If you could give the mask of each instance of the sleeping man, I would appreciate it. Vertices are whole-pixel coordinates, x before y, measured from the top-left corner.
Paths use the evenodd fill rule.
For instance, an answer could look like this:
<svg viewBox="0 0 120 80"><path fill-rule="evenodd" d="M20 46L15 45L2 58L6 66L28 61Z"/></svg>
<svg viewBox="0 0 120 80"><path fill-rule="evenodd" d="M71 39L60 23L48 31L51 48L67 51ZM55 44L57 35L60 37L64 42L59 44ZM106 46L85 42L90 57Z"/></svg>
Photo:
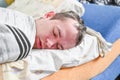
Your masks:
<svg viewBox="0 0 120 80"><path fill-rule="evenodd" d="M80 19L78 15L71 11L66 12L62 13L58 13L50 12L48 13L43 17L35 20L31 17L19 12L3 8L0 8L0 63L4 63L7 62L20 60L24 58L28 55L32 48L41 49L66 49L71 48L79 44L81 41L86 30L81 19Z"/></svg>
<svg viewBox="0 0 120 80"><path fill-rule="evenodd" d="M10 79L11 80L39 80L44 77L49 75L57 71L62 67L71 67L79 65L94 59L100 55L101 53L103 57L105 53L107 53L111 48L111 44L109 44L103 39L99 33L94 31L88 28L86 30L81 20L79 20L79 16L77 19L73 13L74 12L65 12L63 17L63 13L58 15L53 13L53 12L47 14L43 17L39 19L35 20L33 18L19 12L14 11L6 9L0 8L0 20L1 18L0 25L0 59L1 63L5 63L6 64L1 64L3 73L5 75L2 77L7 78L3 80L8 80L9 77ZM68 49L66 50L58 50L60 51L55 50L54 53L52 50L48 50L49 52L51 51L51 53L47 54L49 53L45 50L44 52L41 52L42 50L37 49L37 51L33 51L36 49L31 50L32 48L55 49ZM86 33L83 39L81 38L83 35L85 31ZM81 29L72 27L73 25L76 27L80 26L80 28ZM15 61L16 62L6 63L4 62L9 62L11 61ZM76 38L77 37L80 36L78 42ZM33 52L31 51L35 52L28 55L28 53ZM76 45L80 43L80 44L81 45L77 46ZM60 21L58 20L56 21L59 17ZM71 47L75 47L71 49L69 49ZM66 18L66 17L70 17L71 18ZM80 32L78 31L76 30L80 30ZM86 69L80 68L84 70ZM24 59L22 58L27 57ZM90 63L88 66L91 65ZM80 33L79 34L79 35L76 34ZM64 31L63 29L64 26ZM76 41L75 43L73 42ZM88 72L90 71L85 71Z"/></svg>

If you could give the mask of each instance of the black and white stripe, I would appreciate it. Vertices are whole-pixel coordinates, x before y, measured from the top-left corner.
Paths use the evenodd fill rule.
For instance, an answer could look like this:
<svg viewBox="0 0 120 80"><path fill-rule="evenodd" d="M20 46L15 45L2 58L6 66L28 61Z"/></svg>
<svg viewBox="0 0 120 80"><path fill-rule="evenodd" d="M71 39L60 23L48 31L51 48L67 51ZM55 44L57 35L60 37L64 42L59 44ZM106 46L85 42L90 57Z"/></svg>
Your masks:
<svg viewBox="0 0 120 80"><path fill-rule="evenodd" d="M16 61L19 60L23 59L24 58L28 55L31 47L31 45L28 39L24 33L19 29L14 27L12 27L8 25L6 25L11 31L15 37L16 40L19 46L20 52L20 54L16 60Z"/></svg>

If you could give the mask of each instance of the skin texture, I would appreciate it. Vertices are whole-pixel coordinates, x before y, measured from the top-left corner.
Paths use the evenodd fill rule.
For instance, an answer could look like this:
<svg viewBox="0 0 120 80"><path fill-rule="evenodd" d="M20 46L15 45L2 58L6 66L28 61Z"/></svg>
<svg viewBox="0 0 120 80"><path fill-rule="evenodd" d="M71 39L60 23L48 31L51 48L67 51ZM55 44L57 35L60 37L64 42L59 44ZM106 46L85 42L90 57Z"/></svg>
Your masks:
<svg viewBox="0 0 120 80"><path fill-rule="evenodd" d="M66 49L74 47L76 43L77 34L78 32L76 28L75 27L76 24L78 24L78 22L70 18L68 18L62 21L60 20L54 19L56 20L51 20L51 19L54 15L54 13L51 13L51 12L47 14L41 19L37 19L36 22L36 36L35 43L33 48L42 49Z"/></svg>

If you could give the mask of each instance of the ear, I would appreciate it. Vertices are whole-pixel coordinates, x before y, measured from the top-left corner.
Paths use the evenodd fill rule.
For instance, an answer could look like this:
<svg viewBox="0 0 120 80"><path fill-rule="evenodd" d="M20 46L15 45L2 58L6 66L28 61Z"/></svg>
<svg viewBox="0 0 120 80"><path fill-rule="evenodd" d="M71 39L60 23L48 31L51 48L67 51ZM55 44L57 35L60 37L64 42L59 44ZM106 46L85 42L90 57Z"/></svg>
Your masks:
<svg viewBox="0 0 120 80"><path fill-rule="evenodd" d="M47 13L43 16L46 18L50 18L54 16L55 14L55 12L53 11L51 11Z"/></svg>

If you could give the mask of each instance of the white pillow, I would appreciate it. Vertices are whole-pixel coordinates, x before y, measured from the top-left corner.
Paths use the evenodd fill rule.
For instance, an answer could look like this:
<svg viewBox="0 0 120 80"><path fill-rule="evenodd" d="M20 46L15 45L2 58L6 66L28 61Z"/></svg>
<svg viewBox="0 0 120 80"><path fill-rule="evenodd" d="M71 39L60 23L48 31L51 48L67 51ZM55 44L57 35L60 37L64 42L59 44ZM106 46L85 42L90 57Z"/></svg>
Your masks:
<svg viewBox="0 0 120 80"><path fill-rule="evenodd" d="M67 11L71 10L77 13L81 16L84 14L84 9L82 5L82 4L75 0L15 0L15 1L12 5L11 4L8 8L20 11L34 17L35 18L37 18L44 15L46 13L52 10L52 11L59 12L63 11Z"/></svg>
<svg viewBox="0 0 120 80"><path fill-rule="evenodd" d="M97 38L93 36L87 35L87 33L83 40L81 44L81 45L78 46L71 49L65 50L43 50L35 49L31 51L31 52L26 59L20 60L15 62L7 63L4 66L3 64L3 68L5 72L4 74L7 75L7 76L8 77L4 76L5 80L7 80L9 76L10 78L10 80L41 80L42 78L47 76L57 71L62 67L68 67L77 66L84 63L92 60L99 56L98 49Z"/></svg>

